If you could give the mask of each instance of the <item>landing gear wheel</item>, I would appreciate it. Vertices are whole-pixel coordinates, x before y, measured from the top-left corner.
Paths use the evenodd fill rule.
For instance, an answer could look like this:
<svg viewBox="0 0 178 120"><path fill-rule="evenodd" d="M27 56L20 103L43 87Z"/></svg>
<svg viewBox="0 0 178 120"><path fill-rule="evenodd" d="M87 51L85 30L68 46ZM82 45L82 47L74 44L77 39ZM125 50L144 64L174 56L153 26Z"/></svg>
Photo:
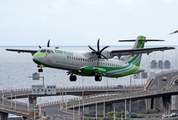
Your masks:
<svg viewBox="0 0 178 120"><path fill-rule="evenodd" d="M100 75L96 75L95 77L95 81L101 81L102 80L102 76Z"/></svg>
<svg viewBox="0 0 178 120"><path fill-rule="evenodd" d="M38 69L39 67L38 72L43 72L42 65L37 65Z"/></svg>
<svg viewBox="0 0 178 120"><path fill-rule="evenodd" d="M43 72L43 69L38 69L38 72Z"/></svg>
<svg viewBox="0 0 178 120"><path fill-rule="evenodd" d="M69 78L71 82L75 82L77 79L76 75L70 75L70 78Z"/></svg>

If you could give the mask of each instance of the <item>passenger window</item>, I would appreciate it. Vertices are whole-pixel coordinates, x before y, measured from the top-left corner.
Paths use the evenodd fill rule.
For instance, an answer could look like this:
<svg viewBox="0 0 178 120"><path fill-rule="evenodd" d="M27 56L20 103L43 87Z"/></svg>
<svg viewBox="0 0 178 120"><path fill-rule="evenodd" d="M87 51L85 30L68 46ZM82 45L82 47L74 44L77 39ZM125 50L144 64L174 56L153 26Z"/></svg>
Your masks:
<svg viewBox="0 0 178 120"><path fill-rule="evenodd" d="M47 52L47 53L51 53L48 49Z"/></svg>

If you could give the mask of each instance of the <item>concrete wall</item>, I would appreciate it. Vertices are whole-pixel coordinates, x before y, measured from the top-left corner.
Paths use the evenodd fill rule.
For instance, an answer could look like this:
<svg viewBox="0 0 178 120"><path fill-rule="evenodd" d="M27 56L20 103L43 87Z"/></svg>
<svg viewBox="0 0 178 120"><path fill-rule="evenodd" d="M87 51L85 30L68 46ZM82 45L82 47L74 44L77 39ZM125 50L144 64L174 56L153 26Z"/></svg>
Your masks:
<svg viewBox="0 0 178 120"><path fill-rule="evenodd" d="M172 96L171 97L171 110L178 110L178 95L174 95Z"/></svg>
<svg viewBox="0 0 178 120"><path fill-rule="evenodd" d="M163 104L162 97L155 97L154 100L153 105L153 109L156 109L163 110Z"/></svg>

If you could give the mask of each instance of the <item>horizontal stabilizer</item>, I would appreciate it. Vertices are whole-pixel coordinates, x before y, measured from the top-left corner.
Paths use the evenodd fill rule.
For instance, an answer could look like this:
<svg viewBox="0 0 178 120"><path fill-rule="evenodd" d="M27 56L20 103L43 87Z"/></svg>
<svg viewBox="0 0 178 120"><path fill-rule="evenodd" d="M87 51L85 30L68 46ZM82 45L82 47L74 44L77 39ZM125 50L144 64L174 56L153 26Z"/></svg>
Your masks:
<svg viewBox="0 0 178 120"><path fill-rule="evenodd" d="M154 41L164 41L166 40L153 39L148 39L144 40L137 40L139 41L151 42ZM132 40L119 40L119 42L132 42L137 41L134 39Z"/></svg>

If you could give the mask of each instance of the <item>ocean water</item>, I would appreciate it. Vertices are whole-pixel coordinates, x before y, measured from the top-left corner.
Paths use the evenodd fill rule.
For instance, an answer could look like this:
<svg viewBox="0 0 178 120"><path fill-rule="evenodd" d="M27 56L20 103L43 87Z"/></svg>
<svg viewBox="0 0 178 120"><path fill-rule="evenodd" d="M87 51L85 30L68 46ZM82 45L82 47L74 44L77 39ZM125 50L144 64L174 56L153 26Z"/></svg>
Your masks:
<svg viewBox="0 0 178 120"><path fill-rule="evenodd" d="M28 76L32 76L33 73L38 71L37 65L32 61L32 55L29 53L23 53L11 52L4 50L8 48L17 49L33 49L38 50L38 47L16 47L10 46L12 47L0 47L0 90L7 89L31 88L32 85L40 85L42 84L42 80L33 80L30 78L28 78ZM87 77L77 76L77 81L75 82L70 82L69 77L66 73L67 71L56 69L48 68L44 68L42 73L39 75L44 77L45 85L55 85L58 87L62 87L83 86L96 86L117 85L129 85L130 83L129 76L118 78L109 78L103 77L103 80L100 82L95 82L94 77ZM150 62L155 59L156 61L164 59L165 60L169 60L171 63L171 69L176 69L176 56L177 58L176 50L170 50L168 51L151 53L150 55L144 54L143 54L141 63L141 67L145 69L147 71L149 71L149 60ZM90 51L90 48L81 46L77 47L64 46L59 48L64 49L65 49L69 51ZM55 101L60 99L60 97L46 97L41 99L43 100L41 102ZM132 48L132 46L128 47L129 46L125 47L113 46L115 47L110 47L107 49L112 50L125 49ZM139 85L143 84L147 81L146 80L138 79L139 80L135 80L135 84L139 84ZM155 72L157 73L163 70L161 70L156 69ZM22 99L19 101L27 101L26 99ZM152 72L155 70L150 69L150 72ZM68 96L68 98L72 97L74 96Z"/></svg>

